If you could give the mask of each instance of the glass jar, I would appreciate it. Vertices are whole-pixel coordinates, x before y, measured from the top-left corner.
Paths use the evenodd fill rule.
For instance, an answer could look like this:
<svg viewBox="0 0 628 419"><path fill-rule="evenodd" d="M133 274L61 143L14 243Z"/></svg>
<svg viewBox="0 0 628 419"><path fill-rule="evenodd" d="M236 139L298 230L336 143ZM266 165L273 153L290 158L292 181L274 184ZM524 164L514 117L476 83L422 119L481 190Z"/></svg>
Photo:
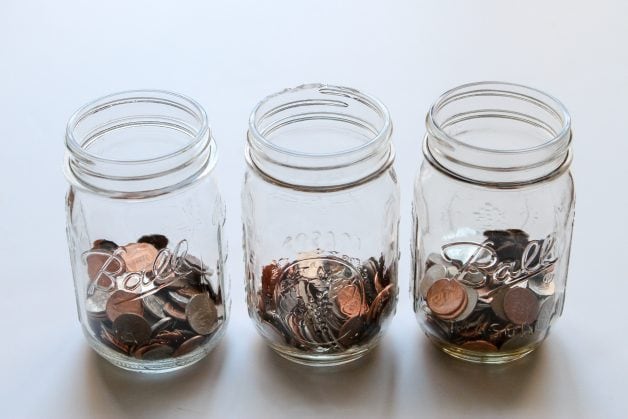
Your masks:
<svg viewBox="0 0 628 419"><path fill-rule="evenodd" d="M82 107L70 119L67 127L65 173L70 185L67 195L67 235L72 265L79 319L88 342L105 359L122 368L144 372L157 372L177 369L198 361L212 349L224 334L228 313L228 298L223 268L226 257L224 236L225 208L212 174L217 158L216 144L212 137L205 112L195 101L178 94L160 91L130 91L104 97Z"/></svg>
<svg viewBox="0 0 628 419"><path fill-rule="evenodd" d="M535 89L508 83L486 82L460 86L442 95L430 109L426 119L427 131L423 148L425 158L416 181L413 208L413 290L414 310L425 333L440 349L457 358L480 363L504 363L524 356L536 348L546 337L554 321L562 313L569 260L574 213L574 183L569 169L571 161L571 134L570 117L562 104L554 98Z"/></svg>
<svg viewBox="0 0 628 419"><path fill-rule="evenodd" d="M310 365L337 365L355 360L375 346L395 310L398 292L397 281L399 203L399 189L393 165L394 153L390 138L392 129L389 113L381 102L356 90L319 84L311 84L288 89L266 98L255 107L250 117L246 158L248 163L242 193L247 302L250 315L263 338L280 355L295 362Z"/></svg>

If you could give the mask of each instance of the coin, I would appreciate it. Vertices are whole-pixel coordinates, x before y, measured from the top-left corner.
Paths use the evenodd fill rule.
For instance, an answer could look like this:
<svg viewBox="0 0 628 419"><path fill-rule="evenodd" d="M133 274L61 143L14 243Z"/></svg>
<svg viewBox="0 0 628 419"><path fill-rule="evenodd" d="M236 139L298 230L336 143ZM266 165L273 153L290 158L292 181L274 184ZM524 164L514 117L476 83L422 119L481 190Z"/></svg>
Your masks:
<svg viewBox="0 0 628 419"><path fill-rule="evenodd" d="M152 295L147 295L142 298L142 302L145 309L152 315L157 318L161 319L167 317L167 316L164 312L163 308L167 301L159 295L155 294L150 294Z"/></svg>
<svg viewBox="0 0 628 419"><path fill-rule="evenodd" d="M163 310L165 314L179 321L185 322L187 319L185 312L180 308L174 304L170 302L165 302L167 303L163 306Z"/></svg>
<svg viewBox="0 0 628 419"><path fill-rule="evenodd" d="M129 352L129 346L123 342L120 341L111 330L104 326L101 327L100 336L102 341L110 346L114 349L120 351L125 354Z"/></svg>
<svg viewBox="0 0 628 419"><path fill-rule="evenodd" d="M504 311L504 297L508 289L502 289L494 294L490 301L490 305L493 312L502 320L509 321Z"/></svg>
<svg viewBox="0 0 628 419"><path fill-rule="evenodd" d="M93 317L98 318L102 318L106 317L106 305L109 298L109 292L96 288L93 294L87 297L85 301L85 308L87 315Z"/></svg>
<svg viewBox="0 0 628 419"><path fill-rule="evenodd" d="M428 291L426 300L429 308L436 315L440 317L445 316L450 316L460 310L460 309L466 302L467 295L463 287L455 281L443 278L435 282Z"/></svg>
<svg viewBox="0 0 628 419"><path fill-rule="evenodd" d="M341 288L335 298L341 312L348 317L353 317L359 315L364 309L364 307L360 290L354 283Z"/></svg>
<svg viewBox="0 0 628 419"><path fill-rule="evenodd" d="M214 302L210 299L208 294L203 293L192 297L186 307L185 311L188 322L193 330L199 334L203 335L207 335L213 332L217 323L217 312Z"/></svg>
<svg viewBox="0 0 628 419"><path fill-rule="evenodd" d="M114 275L123 272L125 268L122 260L106 250L98 249L92 251L95 253L89 253L85 258L87 265L88 277L93 281L98 279L98 286L109 288L112 281L108 276L99 273L102 271Z"/></svg>
<svg viewBox="0 0 628 419"><path fill-rule="evenodd" d="M167 345L163 344L156 344L154 345L150 345L147 350L144 351L141 358L145 360L158 360L167 358L172 356L174 352L173 348Z"/></svg>
<svg viewBox="0 0 628 419"><path fill-rule="evenodd" d="M525 288L515 287L508 290L504 296L504 312L506 316L513 324L524 325L533 323L536 320L539 309L539 303L537 298L532 291Z"/></svg>
<svg viewBox="0 0 628 419"><path fill-rule="evenodd" d="M169 240L164 235L156 234L151 235L145 235L141 237L136 241L139 243L147 243L153 245L157 250L161 250L167 247Z"/></svg>
<svg viewBox="0 0 628 419"><path fill-rule="evenodd" d="M173 352L173 357L177 357L185 355L193 351L199 347L203 342L206 339L205 336L200 335L196 335L182 343L174 353Z"/></svg>
<svg viewBox="0 0 628 419"><path fill-rule="evenodd" d="M350 318L342 327L339 332L338 342L342 347L348 348L357 344L360 342L363 331L366 325L366 320L365 316L355 316L357 317Z"/></svg>
<svg viewBox="0 0 628 419"><path fill-rule="evenodd" d="M393 296L394 289L393 284L389 284L379 293L371 305L367 314L367 322L372 323L378 321L382 315L388 308Z"/></svg>
<svg viewBox="0 0 628 419"><path fill-rule="evenodd" d="M151 334L151 329L147 321L141 316L131 313L125 313L118 315L113 323L113 330L117 338L123 342L129 344L141 345L149 341Z"/></svg>
<svg viewBox="0 0 628 419"><path fill-rule="evenodd" d="M541 340L544 332L538 332L540 333L528 334L517 334L513 336L507 340L500 346L500 350L505 351L518 350L524 348L533 344Z"/></svg>
<svg viewBox="0 0 628 419"><path fill-rule="evenodd" d="M117 290L111 294L106 303L106 313L109 320L113 322L119 315L129 313L135 314L139 316L143 316L143 305L137 294L132 293L122 290Z"/></svg>
<svg viewBox="0 0 628 419"><path fill-rule="evenodd" d="M189 303L190 299L189 297L186 297L174 291L168 291L168 295L173 302L174 302L178 305L183 308L185 308L188 303Z"/></svg>
<svg viewBox="0 0 628 419"><path fill-rule="evenodd" d="M424 276L420 282L419 288L421 295L425 298L427 295L429 288L438 280L443 278L447 278L448 273L447 268L443 265L432 265L426 272Z"/></svg>
<svg viewBox="0 0 628 419"><path fill-rule="evenodd" d="M93 248L96 249L107 250L105 251L114 252L119 246L114 242L109 240L103 239L98 239L93 242Z"/></svg>
<svg viewBox="0 0 628 419"><path fill-rule="evenodd" d="M272 264L264 266L262 273L261 283L263 296L262 302L265 304L271 303L275 300L273 298L276 286L281 276L281 271L274 261Z"/></svg>
<svg viewBox="0 0 628 419"><path fill-rule="evenodd" d="M528 288L536 294L540 296L552 296L555 292L555 285L554 281L545 282L545 275L536 275L528 280Z"/></svg>
<svg viewBox="0 0 628 419"><path fill-rule="evenodd" d="M152 271L153 265L159 251L153 245L146 243L131 243L124 246L124 252L122 253L122 257L126 265L127 271L132 272L139 272Z"/></svg>
<svg viewBox="0 0 628 419"><path fill-rule="evenodd" d="M546 298L541 302L539 311L537 317L535 327L535 331L542 331L549 328L551 321L554 309L554 298L555 297L551 296Z"/></svg>
<svg viewBox="0 0 628 419"><path fill-rule="evenodd" d="M151 330L153 334L154 334L172 325L173 321L173 319L169 317L166 317L162 318L151 326Z"/></svg>
<svg viewBox="0 0 628 419"><path fill-rule="evenodd" d="M455 321L461 321L469 317L474 310L477 304L478 300L478 294L476 290L470 287L464 287L467 294L467 302L463 311L456 317L455 316Z"/></svg>
<svg viewBox="0 0 628 419"><path fill-rule="evenodd" d="M497 351L497 347L491 343L487 341L483 340L476 340L464 342L461 346L462 348L478 352L490 352Z"/></svg>

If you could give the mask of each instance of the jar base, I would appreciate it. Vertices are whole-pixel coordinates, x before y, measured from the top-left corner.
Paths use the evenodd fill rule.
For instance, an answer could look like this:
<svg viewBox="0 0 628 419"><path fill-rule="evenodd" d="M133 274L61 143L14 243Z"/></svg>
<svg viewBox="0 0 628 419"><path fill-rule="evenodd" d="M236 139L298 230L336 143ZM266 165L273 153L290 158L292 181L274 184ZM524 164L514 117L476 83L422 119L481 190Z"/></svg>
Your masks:
<svg viewBox="0 0 628 419"><path fill-rule="evenodd" d="M139 373L150 374L156 374L173 372L190 366L200 361L208 355L220 341L225 332L224 325L211 340L208 344L180 357L157 360L142 360L133 358L122 354L110 348L98 340L92 337L88 331L84 329L84 333L92 349L101 357L113 365L125 370Z"/></svg>
<svg viewBox="0 0 628 419"><path fill-rule="evenodd" d="M459 346L446 343L428 336L433 344L439 349L450 356L465 361L480 364L504 364L512 362L522 358L534 351L540 344L540 342L514 350L507 351L487 352L472 351Z"/></svg>
<svg viewBox="0 0 628 419"><path fill-rule="evenodd" d="M359 350L343 354L334 354L330 355L324 354L307 354L288 351L271 346L270 346L273 351L283 358L297 364L313 367L332 367L351 363L365 356L371 348L367 347Z"/></svg>

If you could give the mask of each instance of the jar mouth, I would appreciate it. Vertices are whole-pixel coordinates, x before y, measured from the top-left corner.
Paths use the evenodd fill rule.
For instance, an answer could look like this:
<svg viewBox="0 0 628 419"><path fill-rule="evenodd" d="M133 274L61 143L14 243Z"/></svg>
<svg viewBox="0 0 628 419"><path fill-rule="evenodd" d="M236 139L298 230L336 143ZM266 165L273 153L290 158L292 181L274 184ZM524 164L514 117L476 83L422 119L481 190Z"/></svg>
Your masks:
<svg viewBox="0 0 628 419"><path fill-rule="evenodd" d="M385 105L377 99L352 88L315 83L289 88L268 96L258 103L251 112L249 120L249 143L284 155L300 158L322 159L352 155L389 139L391 133L392 125L389 112ZM313 121L324 121L328 123L346 124L361 131L364 138L359 144L343 147L336 144L315 144L311 152L303 147L304 142L294 143L289 147L272 137L283 128L291 128L296 124L309 123ZM357 106L361 106L361 115L350 111ZM314 148L322 148L321 152ZM367 116L366 111L372 114Z"/></svg>
<svg viewBox="0 0 628 419"><path fill-rule="evenodd" d="M568 168L571 161L571 119L564 105L554 97L539 90L519 84L489 81L466 84L447 91L432 105L426 117L427 133L424 146L425 158L446 174L469 182L502 187L514 187L531 183L560 174Z"/></svg>
<svg viewBox="0 0 628 419"><path fill-rule="evenodd" d="M197 102L181 94L160 90L133 90L108 95L86 104L74 113L67 124L65 141L66 149L65 176L71 184L105 196L125 198L145 198L165 194L189 185L211 172L217 159L216 146L213 140L205 111Z"/></svg>
<svg viewBox="0 0 628 419"><path fill-rule="evenodd" d="M176 157L193 148L209 134L209 125L206 112L198 102L186 96L171 91L147 89L145 90L130 90L107 95L86 104L77 110L70 118L66 127L66 147L78 158L106 163L127 164L136 164L158 162ZM197 127L183 125L170 122L171 128L184 132L190 139L186 144L169 152L147 158L117 158L107 157L90 151L89 147L94 138L85 138L81 141L77 140L76 130L81 123L101 112L108 110L114 107L128 105L134 103L148 103L176 109L187 114L197 122ZM119 126L98 127L106 133L119 128L132 128L155 119L160 117L156 114L142 116L142 120L134 122L121 118L117 121ZM103 133L91 133L96 136Z"/></svg>
<svg viewBox="0 0 628 419"><path fill-rule="evenodd" d="M565 106L556 98L540 90L520 84L495 81L486 81L465 84L454 88L442 94L430 108L426 118L428 133L433 136L443 139L458 146L484 152L500 154L523 153L537 150L551 146L569 134L571 129L571 118ZM530 146L507 149L503 147L490 147L474 144L456 135L452 135L451 128L457 124L468 120L481 118L486 119L509 119L534 126L550 135L544 141ZM442 115L448 106L483 96L488 99L502 98L508 100L526 102L532 108L537 107L541 114L533 115L529 113L494 107L484 109L474 106L470 106L460 112L444 117ZM554 120L548 122L547 117Z"/></svg>

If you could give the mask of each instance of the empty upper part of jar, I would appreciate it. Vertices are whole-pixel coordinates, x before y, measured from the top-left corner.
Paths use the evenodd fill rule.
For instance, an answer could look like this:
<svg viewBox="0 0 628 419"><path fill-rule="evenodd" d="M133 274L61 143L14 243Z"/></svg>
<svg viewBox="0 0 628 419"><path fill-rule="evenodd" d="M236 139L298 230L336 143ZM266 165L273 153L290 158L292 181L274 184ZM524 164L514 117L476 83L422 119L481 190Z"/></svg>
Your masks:
<svg viewBox="0 0 628 419"><path fill-rule="evenodd" d="M249 121L247 159L250 165L260 173L274 182L303 189L334 189L354 185L376 176L390 166L394 157L390 140L392 126L388 110L379 100L353 89L319 84L310 84L288 89L267 97L254 108Z"/></svg>
<svg viewBox="0 0 628 419"><path fill-rule="evenodd" d="M555 98L538 90L516 84L497 82L481 82L460 86L445 93L433 104L426 118L427 134L424 145L424 154L431 163L445 173L468 182L499 187L513 187L536 182L553 177L567 169L570 163L571 125L570 118L564 106Z"/></svg>
<svg viewBox="0 0 628 419"><path fill-rule="evenodd" d="M146 90L123 92L104 97L88 104L77 111L68 122L66 134L66 176L73 185L99 194L120 198L141 198L157 196L177 190L192 183L210 172L216 161L216 146L211 136L206 114L200 105L187 97L171 92Z"/></svg>

